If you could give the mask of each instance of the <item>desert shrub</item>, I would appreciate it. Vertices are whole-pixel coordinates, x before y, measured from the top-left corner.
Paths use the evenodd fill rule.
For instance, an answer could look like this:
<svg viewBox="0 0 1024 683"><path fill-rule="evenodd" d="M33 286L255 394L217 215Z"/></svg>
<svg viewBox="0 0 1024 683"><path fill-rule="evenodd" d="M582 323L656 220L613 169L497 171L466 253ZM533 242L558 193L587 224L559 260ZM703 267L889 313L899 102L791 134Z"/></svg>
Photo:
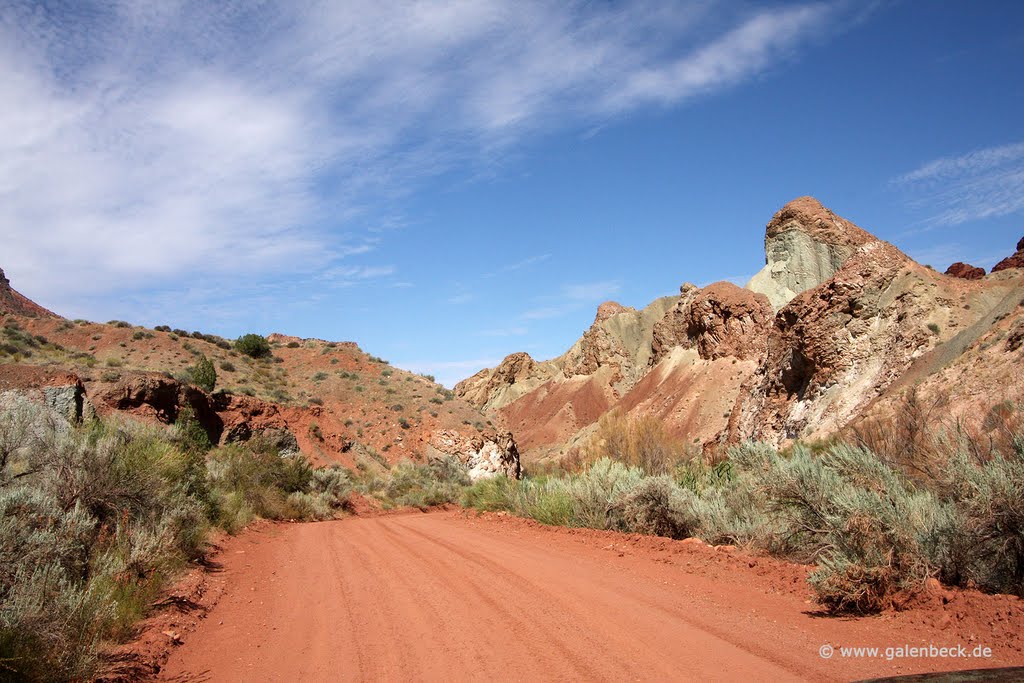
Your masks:
<svg viewBox="0 0 1024 683"><path fill-rule="evenodd" d="M217 378L216 370L213 363L203 354L198 360L195 365L188 369L195 384L207 392L212 392L216 384Z"/></svg>
<svg viewBox="0 0 1024 683"><path fill-rule="evenodd" d="M7 674L21 680L61 680L90 678L95 666L94 648L99 641L126 636L129 626L147 608L173 571L202 552L205 519L200 502L187 487L190 457L173 446L158 429L110 421L76 429L39 406L19 405L0 413L0 567L0 659Z"/></svg>
<svg viewBox="0 0 1024 683"><path fill-rule="evenodd" d="M298 348L300 347L300 343L296 341L291 341L286 344L287 348Z"/></svg>
<svg viewBox="0 0 1024 683"><path fill-rule="evenodd" d="M887 462L920 478L934 480L938 478L940 456L935 439L938 416L946 408L942 398L926 399L915 387L905 393L900 401L895 405L893 414L884 419L868 419L853 426L850 431L850 441L874 453Z"/></svg>
<svg viewBox="0 0 1024 683"><path fill-rule="evenodd" d="M300 518L303 511L291 508L288 503L290 494L307 492L313 477L313 468L305 457L300 454L283 456L277 448L230 444L211 451L207 463L210 485L217 502L218 517L216 521L228 531L234 533L257 516L272 519Z"/></svg>
<svg viewBox="0 0 1024 683"><path fill-rule="evenodd" d="M321 382L328 378L328 373L321 371L319 371L312 376L312 381L317 382Z"/></svg>
<svg viewBox="0 0 1024 683"><path fill-rule="evenodd" d="M643 471L608 459L601 459L594 463L584 471L563 480L565 490L572 500L572 525L594 528L606 528L608 524L608 515L616 500L637 486L643 479Z"/></svg>
<svg viewBox="0 0 1024 683"><path fill-rule="evenodd" d="M224 360L226 361L221 361L220 366L221 369L227 372L235 372L236 368L232 362Z"/></svg>
<svg viewBox="0 0 1024 683"><path fill-rule="evenodd" d="M945 493L955 506L957 526L942 557L942 579L948 583L961 585L972 582L987 589L1024 596L1024 449L1019 446L1004 456L997 456L986 462L978 462L970 457L965 449L951 458L945 482Z"/></svg>
<svg viewBox="0 0 1024 683"><path fill-rule="evenodd" d="M466 493L466 503L480 509L505 509L547 524L605 529L610 525L609 516L616 499L642 482L643 471L605 458L594 463L584 471L574 475L556 478L549 477L529 478L519 482L494 481L476 485Z"/></svg>
<svg viewBox="0 0 1024 683"><path fill-rule="evenodd" d="M516 510L515 502L519 481L499 476L479 480L463 491L461 502L462 506L484 511L512 511Z"/></svg>
<svg viewBox="0 0 1024 683"><path fill-rule="evenodd" d="M249 333L238 338L235 343L235 348L240 352L253 358L269 358L272 354L270 345L265 337L253 333Z"/></svg>
<svg viewBox="0 0 1024 683"><path fill-rule="evenodd" d="M328 519L336 516L339 511L348 505L352 489L352 483L347 471L339 467L314 469L305 490L292 492L286 502L295 516L304 519Z"/></svg>
<svg viewBox="0 0 1024 683"><path fill-rule="evenodd" d="M463 488L470 483L465 468L457 458L450 456L431 460L426 464L407 461L400 462L391 469L383 489L386 505L410 506L423 508L435 505L458 502L461 498Z"/></svg>
<svg viewBox="0 0 1024 683"><path fill-rule="evenodd" d="M664 536L677 539L689 537L698 525L693 515L689 500L693 493L680 487L667 475L644 478L640 483L617 498L610 511L614 527L624 531L653 535Z"/></svg>
<svg viewBox="0 0 1024 683"><path fill-rule="evenodd" d="M821 603L834 610L872 611L888 606L901 593L919 588L929 576L936 574L941 548L946 544L954 523L952 510L928 491L917 489L910 480L866 449L838 443L820 457L813 457L807 449L797 448L789 459L769 452L763 481L769 500L784 514L791 533L802 536L802 546L818 559L819 569L809 577Z"/></svg>
<svg viewBox="0 0 1024 683"><path fill-rule="evenodd" d="M663 421L647 416L630 418L617 411L611 411L600 419L597 430L584 449L583 459L590 462L606 458L641 468L649 474L667 474L678 463L684 459L685 448L666 432Z"/></svg>

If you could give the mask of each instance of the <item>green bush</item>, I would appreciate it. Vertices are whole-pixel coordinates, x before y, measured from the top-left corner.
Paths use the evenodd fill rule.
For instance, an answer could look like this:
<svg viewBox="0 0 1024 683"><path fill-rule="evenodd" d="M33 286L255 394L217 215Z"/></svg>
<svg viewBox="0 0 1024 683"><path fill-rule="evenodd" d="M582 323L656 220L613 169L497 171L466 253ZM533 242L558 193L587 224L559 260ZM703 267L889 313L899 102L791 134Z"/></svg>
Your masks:
<svg viewBox="0 0 1024 683"><path fill-rule="evenodd" d="M698 526L689 503L689 497L693 496L692 492L679 486L669 477L663 475L646 478L630 490L619 496L610 512L614 520L614 526L624 531L661 536L678 539L689 537Z"/></svg>
<svg viewBox="0 0 1024 683"><path fill-rule="evenodd" d="M90 677L95 667L94 647L102 640L126 636L129 625L146 609L171 573L202 552L204 521L200 503L185 490L189 458L164 439L159 431L127 423L100 423L76 429L39 407L25 405L0 413L0 565L6 569L0 573L0 659L7 672L22 680L64 680Z"/></svg>
<svg viewBox="0 0 1024 683"><path fill-rule="evenodd" d="M217 379L217 374L213 363L204 354L189 370L195 384L207 392L212 392L215 387Z"/></svg>
<svg viewBox="0 0 1024 683"><path fill-rule="evenodd" d="M404 461L399 463L392 468L383 487L384 502L390 506L408 506L424 508L435 505L458 502L461 498L463 489L469 482L465 468L457 458L450 456L433 460L426 464Z"/></svg>
<svg viewBox="0 0 1024 683"><path fill-rule="evenodd" d="M235 348L240 352L253 358L267 358L271 357L272 353L270 345L266 338L258 334L250 333L238 338L235 343Z"/></svg>

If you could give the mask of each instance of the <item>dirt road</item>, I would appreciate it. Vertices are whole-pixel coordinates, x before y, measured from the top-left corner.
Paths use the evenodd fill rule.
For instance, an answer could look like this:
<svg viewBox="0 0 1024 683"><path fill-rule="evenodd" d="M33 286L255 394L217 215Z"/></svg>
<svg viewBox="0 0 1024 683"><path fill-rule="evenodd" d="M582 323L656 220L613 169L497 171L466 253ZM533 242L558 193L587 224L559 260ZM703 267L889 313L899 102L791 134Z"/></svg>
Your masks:
<svg viewBox="0 0 1024 683"><path fill-rule="evenodd" d="M941 669L972 668L972 664L948 660L821 657L820 646L954 645L967 634L928 620L897 616L839 620L822 616L808 597L803 568L705 546L598 532L548 529L524 520L443 512L276 526L235 540L221 553L227 590L217 606L173 654L161 674L161 681L512 680L841 680ZM997 645L994 658L975 662L973 666L1024 665L1019 642Z"/></svg>

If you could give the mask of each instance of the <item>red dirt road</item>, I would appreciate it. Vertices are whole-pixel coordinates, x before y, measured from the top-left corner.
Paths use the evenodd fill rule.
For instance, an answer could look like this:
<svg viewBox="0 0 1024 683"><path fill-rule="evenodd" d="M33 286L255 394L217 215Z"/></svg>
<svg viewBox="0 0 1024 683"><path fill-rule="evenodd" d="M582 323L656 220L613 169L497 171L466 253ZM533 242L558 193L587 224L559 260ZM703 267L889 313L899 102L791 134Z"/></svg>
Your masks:
<svg viewBox="0 0 1024 683"><path fill-rule="evenodd" d="M994 630L913 615L913 611L868 618L842 619L823 617L809 598L801 567L699 545L591 531L551 529L523 520L455 512L361 518L314 524L278 525L231 540L221 555L227 591L199 627L174 651L159 678L166 681L533 680L844 680L935 670L1024 665L1019 632L1020 606L1011 606L1004 629L994 616ZM995 657L983 660L851 658L819 656L821 645L879 646L992 644Z"/></svg>

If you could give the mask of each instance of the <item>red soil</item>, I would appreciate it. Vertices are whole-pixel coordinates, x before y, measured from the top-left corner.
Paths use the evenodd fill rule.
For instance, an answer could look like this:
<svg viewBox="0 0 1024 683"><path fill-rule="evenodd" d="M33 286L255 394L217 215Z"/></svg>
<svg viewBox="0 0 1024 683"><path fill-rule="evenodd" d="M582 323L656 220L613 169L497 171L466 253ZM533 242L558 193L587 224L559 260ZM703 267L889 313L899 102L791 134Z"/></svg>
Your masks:
<svg viewBox="0 0 1024 683"><path fill-rule="evenodd" d="M228 541L221 552L223 597L192 632L174 632L183 643L174 650L159 680L596 680L837 680L944 670L1024 665L1024 639L1018 629L1024 609L1019 599L940 589L905 611L860 618L827 618L814 603L805 580L808 568L693 542L549 527L507 516L448 511L361 518L315 524L269 525ZM824 646L978 645L992 647L992 658L967 660L928 658L821 658L819 648Z"/></svg>

